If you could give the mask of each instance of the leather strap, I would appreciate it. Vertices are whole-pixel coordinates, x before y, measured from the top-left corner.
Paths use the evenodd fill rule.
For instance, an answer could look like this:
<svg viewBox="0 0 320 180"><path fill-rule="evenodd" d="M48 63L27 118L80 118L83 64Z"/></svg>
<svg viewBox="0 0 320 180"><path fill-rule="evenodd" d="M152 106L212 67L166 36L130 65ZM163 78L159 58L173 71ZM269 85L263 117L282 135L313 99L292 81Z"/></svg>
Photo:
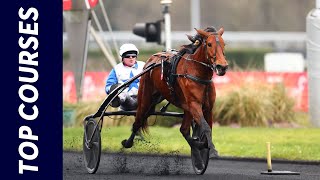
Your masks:
<svg viewBox="0 0 320 180"><path fill-rule="evenodd" d="M187 74L172 74L172 76L183 77L187 78L199 83L206 85L212 83L212 79L208 80L204 80L194 76Z"/></svg>

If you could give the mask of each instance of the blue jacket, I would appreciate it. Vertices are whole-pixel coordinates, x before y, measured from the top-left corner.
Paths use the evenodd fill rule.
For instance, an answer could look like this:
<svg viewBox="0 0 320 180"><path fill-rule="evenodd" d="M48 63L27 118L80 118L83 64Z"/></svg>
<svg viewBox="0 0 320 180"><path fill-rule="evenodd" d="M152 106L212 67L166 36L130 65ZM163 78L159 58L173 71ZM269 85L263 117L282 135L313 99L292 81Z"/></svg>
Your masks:
<svg viewBox="0 0 320 180"><path fill-rule="evenodd" d="M124 66L123 63L120 63L115 66L111 71L106 81L106 83L105 90L108 95L110 92L110 88L112 85L120 83L121 84L125 83L127 81L138 74L143 71L143 68L145 64L145 62L139 61L137 61L133 67ZM130 87L125 90L123 90L128 92L133 90L136 91L137 91L139 86L140 78L139 78L130 84Z"/></svg>

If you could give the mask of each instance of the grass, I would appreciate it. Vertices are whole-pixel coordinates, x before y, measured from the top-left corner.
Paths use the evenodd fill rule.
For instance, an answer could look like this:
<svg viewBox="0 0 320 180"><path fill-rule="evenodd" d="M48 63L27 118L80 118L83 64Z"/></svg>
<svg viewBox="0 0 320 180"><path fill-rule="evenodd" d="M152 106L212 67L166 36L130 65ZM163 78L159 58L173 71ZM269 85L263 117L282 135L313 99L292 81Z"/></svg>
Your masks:
<svg viewBox="0 0 320 180"><path fill-rule="evenodd" d="M272 158L276 159L301 160L320 161L320 129L310 128L297 128L293 129L279 128L241 128L217 127L213 129L213 141L216 147L219 152L220 156L244 157L265 158L266 156L266 142L271 142L271 150ZM123 126L119 127L102 128L102 151L115 152L122 151L130 153L141 153L164 154L175 152L184 155L190 155L190 148L180 133L179 128L150 127L150 135L146 135L146 142L136 139L134 146L130 149L122 150L121 141L128 138L130 134L130 126ZM64 141L63 146L64 150L82 151L82 146L83 128L64 128Z"/></svg>

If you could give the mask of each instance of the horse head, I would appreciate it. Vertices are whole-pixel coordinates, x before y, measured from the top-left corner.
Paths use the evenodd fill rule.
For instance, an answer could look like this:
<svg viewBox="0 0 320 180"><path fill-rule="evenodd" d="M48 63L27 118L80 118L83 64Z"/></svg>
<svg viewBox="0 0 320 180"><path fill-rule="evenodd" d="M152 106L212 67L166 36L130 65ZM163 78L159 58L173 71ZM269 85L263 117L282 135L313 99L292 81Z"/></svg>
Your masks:
<svg viewBox="0 0 320 180"><path fill-rule="evenodd" d="M228 63L225 57L224 51L225 45L222 35L224 33L224 29L220 28L218 31L214 32L210 32L203 30L199 29L195 29L200 36L202 37L203 41L203 45L206 50L206 58L209 62L211 64L215 67L215 71L217 75L222 76L225 74L228 68ZM194 42L197 42L197 40L188 37L190 41L194 40Z"/></svg>

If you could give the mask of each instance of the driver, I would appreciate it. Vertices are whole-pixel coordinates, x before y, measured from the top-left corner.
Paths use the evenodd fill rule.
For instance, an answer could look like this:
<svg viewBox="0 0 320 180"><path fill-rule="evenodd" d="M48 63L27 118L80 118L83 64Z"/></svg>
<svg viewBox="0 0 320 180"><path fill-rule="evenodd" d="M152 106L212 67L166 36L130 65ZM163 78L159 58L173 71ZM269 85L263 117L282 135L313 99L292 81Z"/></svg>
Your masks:
<svg viewBox="0 0 320 180"><path fill-rule="evenodd" d="M116 65L111 71L106 81L105 91L108 95L114 89L127 81L131 78L143 71L143 66L144 68L145 63L141 61L137 61L137 56L139 52L138 48L134 44L128 43L121 45L119 52L120 57L122 58L122 62ZM137 97L140 77L133 82L112 101L110 105L113 107L120 107L120 109L127 111L133 110L137 108Z"/></svg>

